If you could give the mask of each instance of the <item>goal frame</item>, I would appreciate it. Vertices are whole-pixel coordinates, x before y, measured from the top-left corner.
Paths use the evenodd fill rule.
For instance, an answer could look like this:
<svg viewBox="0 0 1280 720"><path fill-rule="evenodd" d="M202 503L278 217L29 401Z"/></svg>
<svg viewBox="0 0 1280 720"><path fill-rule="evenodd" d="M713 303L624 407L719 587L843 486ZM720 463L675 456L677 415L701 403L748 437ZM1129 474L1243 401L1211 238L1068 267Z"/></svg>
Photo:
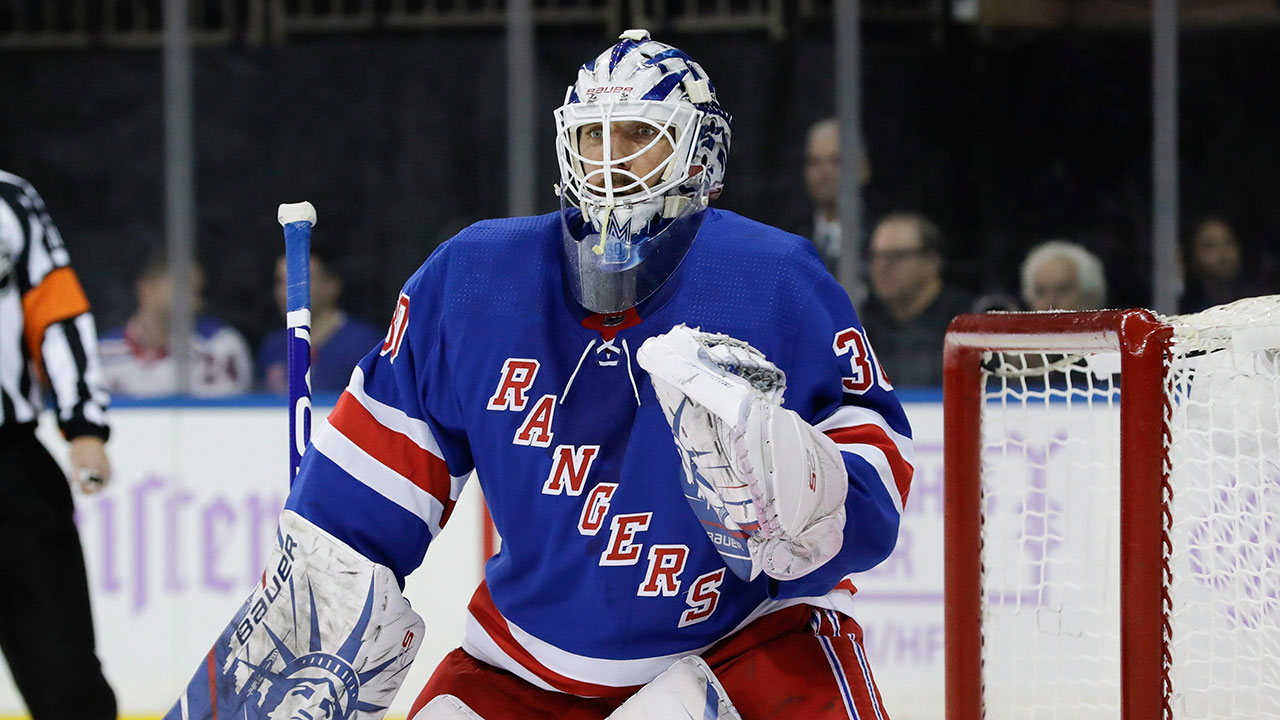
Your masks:
<svg viewBox="0 0 1280 720"><path fill-rule="evenodd" d="M1121 718L1130 720L1168 717L1168 566L1165 550L1169 530L1167 441L1169 434L1165 387L1173 328L1145 309L1088 312L1042 312L965 314L950 322L944 346L944 423L945 695L947 720L979 720L985 716L982 659L981 458L982 354L995 351L1119 352L1121 357L1120 428L1120 605Z"/></svg>

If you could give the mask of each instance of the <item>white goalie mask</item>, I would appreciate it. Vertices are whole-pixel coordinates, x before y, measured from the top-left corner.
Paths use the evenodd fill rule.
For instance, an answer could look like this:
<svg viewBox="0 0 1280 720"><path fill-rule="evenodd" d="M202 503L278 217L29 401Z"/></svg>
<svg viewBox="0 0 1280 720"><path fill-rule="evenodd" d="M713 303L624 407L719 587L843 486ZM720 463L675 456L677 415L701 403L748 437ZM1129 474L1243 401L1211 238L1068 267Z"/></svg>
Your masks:
<svg viewBox="0 0 1280 720"><path fill-rule="evenodd" d="M569 283L577 301L592 312L616 313L638 304L658 289L678 268L701 224L702 212L722 188L730 137L730 117L718 104L713 86L703 69L679 49L649 39L647 30L627 30L618 43L581 67L575 84L568 88L564 105L555 111L564 249Z"/></svg>

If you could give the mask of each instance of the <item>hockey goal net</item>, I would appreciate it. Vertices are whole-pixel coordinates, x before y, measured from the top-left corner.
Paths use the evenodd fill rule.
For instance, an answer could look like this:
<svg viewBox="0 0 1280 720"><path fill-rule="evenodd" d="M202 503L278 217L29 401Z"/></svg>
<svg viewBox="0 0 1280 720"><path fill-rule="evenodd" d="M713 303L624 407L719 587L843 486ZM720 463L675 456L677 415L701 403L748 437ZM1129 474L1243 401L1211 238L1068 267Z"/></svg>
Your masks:
<svg viewBox="0 0 1280 720"><path fill-rule="evenodd" d="M1280 718L1280 295L1246 300L1192 315L1161 317L1144 310L1079 313L998 313L960 316L951 325L946 342L945 400L947 718L1085 719Z"/></svg>

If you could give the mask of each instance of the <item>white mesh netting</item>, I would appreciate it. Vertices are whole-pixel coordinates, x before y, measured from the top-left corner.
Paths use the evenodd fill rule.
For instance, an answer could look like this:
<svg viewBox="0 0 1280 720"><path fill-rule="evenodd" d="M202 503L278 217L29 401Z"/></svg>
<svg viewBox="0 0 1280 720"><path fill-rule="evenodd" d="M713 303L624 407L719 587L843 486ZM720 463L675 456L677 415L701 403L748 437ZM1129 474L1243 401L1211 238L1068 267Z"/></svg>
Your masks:
<svg viewBox="0 0 1280 720"><path fill-rule="evenodd" d="M1041 352L1000 352L984 356L982 420L983 566L983 669L986 718L1120 718L1120 473L1119 400L1123 387L1118 353L1049 354ZM1280 296L1247 300L1194 315L1163 318L1174 330L1166 381L1171 528L1170 701L1173 718L1280 718L1280 303Z"/></svg>
<svg viewBox="0 0 1280 720"><path fill-rule="evenodd" d="M1111 377L1116 361L1095 355L1067 356L1038 353L994 353L984 362L985 396L983 415L983 616L985 699L988 718L1099 717L1099 712L1119 705L1118 439L1119 392Z"/></svg>
<svg viewBox="0 0 1280 720"><path fill-rule="evenodd" d="M1171 679L1173 718L1280 718L1280 388L1280 297L1248 299L1193 315L1165 318L1175 328L1168 386L1170 441L1168 457L1171 490Z"/></svg>

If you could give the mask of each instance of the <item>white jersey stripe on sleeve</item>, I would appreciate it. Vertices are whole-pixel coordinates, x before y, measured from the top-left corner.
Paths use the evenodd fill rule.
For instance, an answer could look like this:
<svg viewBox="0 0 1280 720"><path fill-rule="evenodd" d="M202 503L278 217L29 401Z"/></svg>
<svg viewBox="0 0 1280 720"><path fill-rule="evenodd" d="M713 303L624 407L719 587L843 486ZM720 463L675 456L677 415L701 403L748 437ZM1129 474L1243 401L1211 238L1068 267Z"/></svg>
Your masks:
<svg viewBox="0 0 1280 720"><path fill-rule="evenodd" d="M403 410L386 404L368 395L364 387L364 374L362 368L355 366L347 390L379 423L392 430L404 434L425 450L439 458L444 459L438 443L428 424L422 420L408 416Z"/></svg>
<svg viewBox="0 0 1280 720"><path fill-rule="evenodd" d="M369 455L352 441L327 423L317 429L312 439L313 446L353 478L421 519L427 526L433 538L439 535L444 507L442 503L429 493L415 485L412 481L387 467Z"/></svg>
<svg viewBox="0 0 1280 720"><path fill-rule="evenodd" d="M816 430L826 433L836 430L870 424L881 428L897 448L901 456L906 462L914 467L914 461L913 440L893 430L879 413L864 407L848 405L843 405L828 417L815 425Z"/></svg>
<svg viewBox="0 0 1280 720"><path fill-rule="evenodd" d="M384 428L399 433L427 452L440 460L447 468L447 463L430 427L425 421L408 416L404 411L376 400L367 394L364 388L364 374L360 366L355 366L346 391ZM450 499L457 501L470 475L469 471L461 475L450 475Z"/></svg>
<svg viewBox="0 0 1280 720"><path fill-rule="evenodd" d="M83 412L87 421L100 425L105 425L107 420L105 408L109 405L110 399L106 389L106 380L100 357L95 322L91 313L85 313L75 318L74 323L78 331L86 360L86 367L84 373L84 380L90 395L86 400Z"/></svg>
<svg viewBox="0 0 1280 720"><path fill-rule="evenodd" d="M54 322L45 329L42 346L43 363L46 369L48 378L58 402L58 417L63 420L69 419L75 404L80 398L76 386L80 377L66 333L60 324Z"/></svg>
<svg viewBox="0 0 1280 720"><path fill-rule="evenodd" d="M882 449L874 445L859 443L842 444L836 442L836 447L842 452L848 452L857 456L869 464L875 471L890 497L897 512L900 516L904 510L903 501L887 458Z"/></svg>
<svg viewBox="0 0 1280 720"><path fill-rule="evenodd" d="M362 368L355 366L347 390L378 422L389 429L400 433L411 439L420 447L438 457L443 458L438 445L425 421L409 417L404 411L381 402L369 396L364 389L364 374Z"/></svg>
<svg viewBox="0 0 1280 720"><path fill-rule="evenodd" d="M0 293L0 334L0 365L0 396L10 400L14 417L4 417L5 402L0 402L0 424L24 423L36 420L38 412L33 404L34 386L31 395L24 396L21 392L22 378L28 371L22 349L23 342L20 322L22 309L20 299L16 293ZM0 209L6 206L0 202Z"/></svg>
<svg viewBox="0 0 1280 720"><path fill-rule="evenodd" d="M28 212L30 235L28 239L28 262L25 271L31 287L38 285L48 273L58 266L54 258L50 253L45 241L45 225L33 202L32 210Z"/></svg>
<svg viewBox="0 0 1280 720"><path fill-rule="evenodd" d="M871 466L888 492L898 513L902 514L914 469L914 452L912 440L894 431L879 413L869 409L856 406L842 406L829 417L817 424L815 428L832 438L840 451L859 457Z"/></svg>

